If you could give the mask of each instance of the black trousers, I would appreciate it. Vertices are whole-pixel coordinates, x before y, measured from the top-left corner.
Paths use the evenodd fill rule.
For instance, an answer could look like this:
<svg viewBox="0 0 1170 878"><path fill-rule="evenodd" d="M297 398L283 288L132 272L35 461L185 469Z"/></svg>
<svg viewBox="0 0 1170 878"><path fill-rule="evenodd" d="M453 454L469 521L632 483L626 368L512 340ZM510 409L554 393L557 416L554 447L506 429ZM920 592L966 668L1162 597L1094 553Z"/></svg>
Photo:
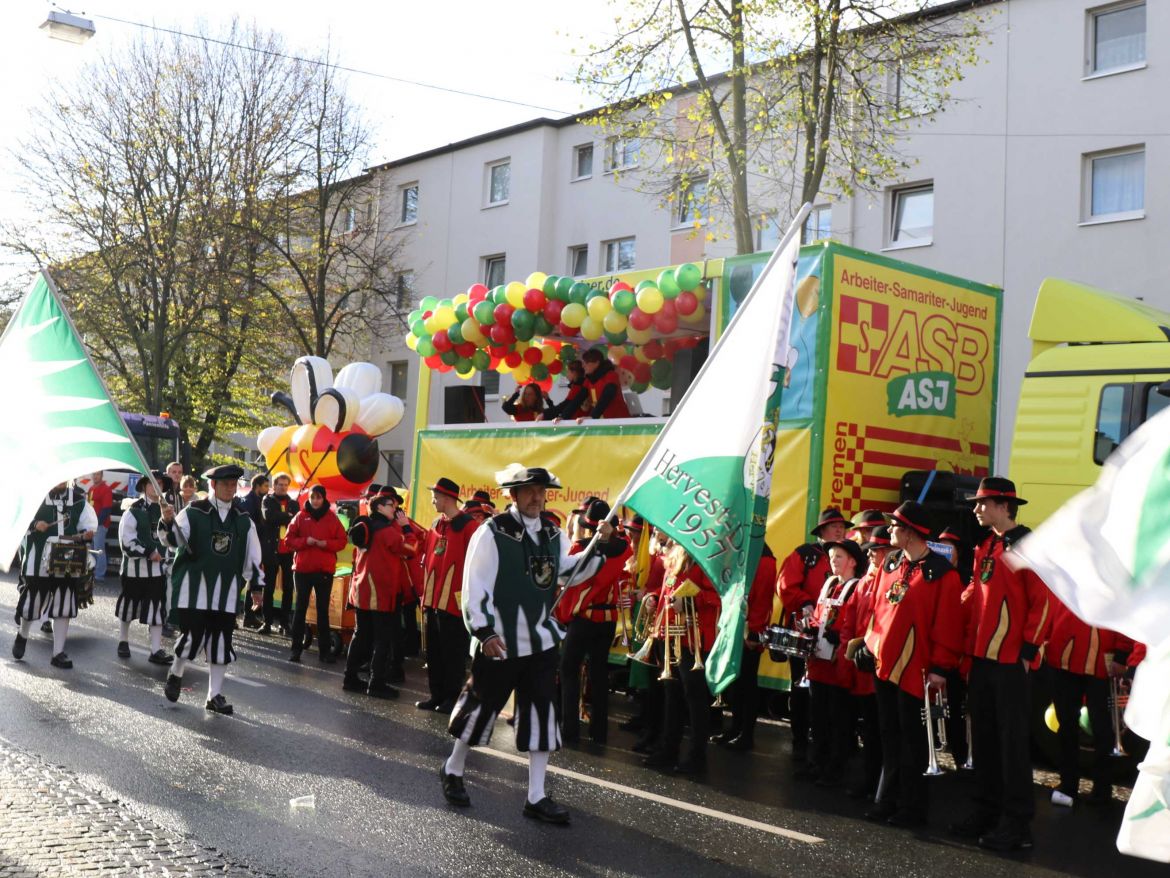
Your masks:
<svg viewBox="0 0 1170 878"><path fill-rule="evenodd" d="M431 699L440 702L454 701L462 688L466 677L466 663L470 645L470 636L462 618L437 609L427 609L425 613L426 635L426 658L429 690Z"/></svg>
<svg viewBox="0 0 1170 878"><path fill-rule="evenodd" d="M690 721L691 737L688 758L692 761L701 762L705 760L707 744L710 733L710 710L711 696L703 670L693 670L694 656L689 649L684 648L678 665L672 669L673 678L663 682L665 715L658 753L673 761L678 759L682 736L683 714L685 709Z"/></svg>
<svg viewBox="0 0 1170 878"><path fill-rule="evenodd" d="M451 735L472 746L486 745L490 743L497 715L515 691L515 740L518 751L552 752L561 748L560 723L557 715L556 680L559 661L557 648L552 648L533 655L491 659L478 650L472 662L471 673L457 701L449 721L448 729Z"/></svg>
<svg viewBox="0 0 1170 878"><path fill-rule="evenodd" d="M956 670L945 674L946 684L946 701L949 713L945 723L948 744L947 748L952 755L957 766L962 766L967 760L970 742L968 741L966 717L969 706L966 702L967 696L967 684L960 671Z"/></svg>
<svg viewBox="0 0 1170 878"><path fill-rule="evenodd" d="M882 802L895 807L900 812L922 820L926 818L928 806L928 785L924 773L928 761L926 731L922 715L925 701L911 695L895 684L877 678L875 686L883 759L884 784L882 792Z"/></svg>
<svg viewBox="0 0 1170 878"><path fill-rule="evenodd" d="M397 613L358 609L355 610L357 626L348 653L345 671L347 677L356 677L367 656L370 658L370 686L386 685L387 681L393 630L397 626L400 630L400 622L396 619Z"/></svg>
<svg viewBox="0 0 1170 878"><path fill-rule="evenodd" d="M969 674L968 699L972 722L976 806L980 816L989 820L995 818L1016 825L1028 825L1034 813L1029 725L1030 689L1029 672L1018 662L1008 664L975 657Z"/></svg>
<svg viewBox="0 0 1170 878"><path fill-rule="evenodd" d="M789 657L789 664L791 679L789 694L789 721L793 736L793 755L802 758L807 751L810 727L810 689L799 685L805 674L806 664L803 659Z"/></svg>
<svg viewBox="0 0 1170 878"><path fill-rule="evenodd" d="M595 622L575 617L570 623L562 646L561 669L561 695L562 735L565 742L576 742L580 735L579 703L581 692L581 669L583 665L587 668L590 688L590 708L589 735L594 742L605 743L607 738L609 681L608 655L616 630L616 622Z"/></svg>
<svg viewBox="0 0 1170 878"><path fill-rule="evenodd" d="M1114 741L1112 719L1109 709L1109 685L1108 680L1051 668L1053 698L1059 726L1058 736L1059 750L1060 791L1076 798L1080 774L1079 720L1082 701L1087 705L1092 732L1094 756L1091 773L1095 791L1107 789L1111 782L1110 766L1108 760Z"/></svg>
<svg viewBox="0 0 1170 878"><path fill-rule="evenodd" d="M329 615L329 604L333 581L333 575L329 573L308 573L294 572L296 595L295 613L292 625L292 651L299 654L303 649L307 612L311 594L316 593L317 637L319 652L322 657L329 655L331 651Z"/></svg>
<svg viewBox="0 0 1170 878"><path fill-rule="evenodd" d="M860 731L862 743L863 778L862 787L870 797L876 792L882 771L883 759L880 729L876 699L875 695L852 695L854 713L860 720Z"/></svg>
<svg viewBox="0 0 1170 878"><path fill-rule="evenodd" d="M273 553L265 563L265 580L263 604L264 621L268 624L278 623L288 628L290 624L294 591L292 563L293 558L292 553ZM281 575L281 606L278 612L274 605L277 574L279 570Z"/></svg>
<svg viewBox="0 0 1170 878"><path fill-rule="evenodd" d="M813 765L823 776L837 778L843 776L843 769L853 749L854 723L852 700L848 690L835 685L812 681L810 685L811 708L811 723L813 739L811 761Z"/></svg>
<svg viewBox="0 0 1170 878"><path fill-rule="evenodd" d="M763 650L749 648L746 644L742 647L739 674L728 690L731 713L731 725L727 734L731 737L740 736L749 743L753 742L759 704L758 670Z"/></svg>

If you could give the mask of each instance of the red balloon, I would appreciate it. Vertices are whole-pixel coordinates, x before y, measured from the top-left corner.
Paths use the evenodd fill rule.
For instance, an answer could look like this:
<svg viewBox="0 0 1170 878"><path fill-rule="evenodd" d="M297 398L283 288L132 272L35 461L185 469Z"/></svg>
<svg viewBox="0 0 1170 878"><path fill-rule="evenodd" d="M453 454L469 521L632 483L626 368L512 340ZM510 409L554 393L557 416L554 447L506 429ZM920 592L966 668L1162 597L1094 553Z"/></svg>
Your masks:
<svg viewBox="0 0 1170 878"><path fill-rule="evenodd" d="M506 356L508 352L506 345L488 345L487 350L493 361L498 360L499 360ZM494 362L493 362L493 369L495 364Z"/></svg>
<svg viewBox="0 0 1170 878"><path fill-rule="evenodd" d="M684 348L683 339L668 339L663 345L663 356L672 360L679 350Z"/></svg>
<svg viewBox="0 0 1170 878"><path fill-rule="evenodd" d="M675 301L670 299L664 299L662 307L658 313L659 314L667 313L672 317L677 317L677 311Z"/></svg>
<svg viewBox="0 0 1170 878"><path fill-rule="evenodd" d="M512 314L516 311L514 307L507 303L501 303L495 306L493 313L495 318L495 325L510 325Z"/></svg>
<svg viewBox="0 0 1170 878"><path fill-rule="evenodd" d="M618 368L628 371L633 372L636 368L639 362L635 356L628 354L621 357L618 363Z"/></svg>
<svg viewBox="0 0 1170 878"><path fill-rule="evenodd" d="M432 336L432 342L434 347L437 352L442 353L452 350L454 347L448 336L447 330L439 330Z"/></svg>
<svg viewBox="0 0 1170 878"><path fill-rule="evenodd" d="M652 316L647 314L636 307L628 316L628 322L630 326L639 331L644 331L650 328L653 322Z"/></svg>
<svg viewBox="0 0 1170 878"><path fill-rule="evenodd" d="M435 354L424 358L424 362L431 370L439 369L441 365L443 365L439 355Z"/></svg>
<svg viewBox="0 0 1170 878"><path fill-rule="evenodd" d="M504 361L508 367L513 369L519 366L523 361L522 355L519 353L514 351L506 355Z"/></svg>
<svg viewBox="0 0 1170 878"><path fill-rule="evenodd" d="M623 281L616 281L611 287L609 291L609 296L611 297L621 291L633 291L633 288L627 283Z"/></svg>
<svg viewBox="0 0 1170 878"><path fill-rule="evenodd" d="M649 364L639 362L634 371L635 381L639 383L648 383L651 377L651 368Z"/></svg>
<svg viewBox="0 0 1170 878"><path fill-rule="evenodd" d="M667 314L665 309L654 315L653 322L654 326L658 332L664 335L668 335L676 331L678 327L678 319L676 314Z"/></svg>
<svg viewBox="0 0 1170 878"><path fill-rule="evenodd" d="M523 298L524 307L535 314L541 312L545 305L547 300L543 291L538 289L533 288L526 291Z"/></svg>
<svg viewBox="0 0 1170 878"><path fill-rule="evenodd" d="M644 345L643 350L644 355L650 360L656 360L662 358L664 354L664 348L661 341L654 339Z"/></svg>
<svg viewBox="0 0 1170 878"><path fill-rule="evenodd" d="M543 316L549 323L555 326L560 322L560 315L566 303L559 300L554 299L546 301L543 307Z"/></svg>
<svg viewBox="0 0 1170 878"><path fill-rule="evenodd" d="M471 302L477 302L485 298L489 291L488 287L481 283L477 283L472 285L468 288L467 293Z"/></svg>
<svg viewBox="0 0 1170 878"><path fill-rule="evenodd" d="M689 316L694 313L698 306L698 301L692 292L681 292L677 298L673 301L678 314L681 316Z"/></svg>
<svg viewBox="0 0 1170 878"><path fill-rule="evenodd" d="M564 337L576 337L579 333L579 328L569 327L562 323L557 326L557 334L558 334Z"/></svg>
<svg viewBox="0 0 1170 878"><path fill-rule="evenodd" d="M426 319L432 316L433 315L433 311L429 310L427 310L423 312L422 319Z"/></svg>
<svg viewBox="0 0 1170 878"><path fill-rule="evenodd" d="M538 385L546 395L551 392L552 386L552 382L551 378L547 378L535 383L539 384Z"/></svg>
<svg viewBox="0 0 1170 878"><path fill-rule="evenodd" d="M476 344L472 342L463 342L454 348L461 358L469 358L476 352L477 348Z"/></svg>
<svg viewBox="0 0 1170 878"><path fill-rule="evenodd" d="M554 360L552 363L548 364L549 375L556 375L560 374L563 368L563 364L558 360Z"/></svg>
<svg viewBox="0 0 1170 878"><path fill-rule="evenodd" d="M515 342L515 333L509 321L505 323L497 323L491 327L490 334L491 338L497 345L506 346Z"/></svg>
<svg viewBox="0 0 1170 878"><path fill-rule="evenodd" d="M523 352L523 361L530 365L534 365L542 360L541 352L538 348L530 347Z"/></svg>
<svg viewBox="0 0 1170 878"><path fill-rule="evenodd" d="M439 369L440 372L443 373L449 372L453 370L453 366L440 362Z"/></svg>

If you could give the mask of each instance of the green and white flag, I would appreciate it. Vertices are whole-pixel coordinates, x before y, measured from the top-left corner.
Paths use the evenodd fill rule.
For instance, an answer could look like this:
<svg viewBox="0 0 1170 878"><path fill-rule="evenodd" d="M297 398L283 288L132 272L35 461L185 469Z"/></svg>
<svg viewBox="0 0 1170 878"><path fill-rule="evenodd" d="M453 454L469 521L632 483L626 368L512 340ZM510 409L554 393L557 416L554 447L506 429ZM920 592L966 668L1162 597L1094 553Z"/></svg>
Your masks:
<svg viewBox="0 0 1170 878"><path fill-rule="evenodd" d="M719 591L723 602L717 638L706 664L706 677L715 693L723 691L737 676L742 647L747 593L763 547L772 483L772 469L794 296L799 230L809 208L807 204L799 213L711 353L704 366L623 491L624 504L686 548Z"/></svg>
<svg viewBox="0 0 1170 878"><path fill-rule="evenodd" d="M31 521L47 493L60 482L108 468L149 471L56 294L47 272L40 272L0 339L0 459L5 460L5 501L0 517L0 567L7 571Z"/></svg>
<svg viewBox="0 0 1170 878"><path fill-rule="evenodd" d="M1032 568L1070 610L1089 625L1115 630L1147 646L1147 658L1139 668L1125 714L1127 726L1151 744L1126 810L1117 843L1121 852L1170 863L1170 409L1150 420L1132 435L1109 457L1096 484L1070 500L1015 548L1015 564Z"/></svg>

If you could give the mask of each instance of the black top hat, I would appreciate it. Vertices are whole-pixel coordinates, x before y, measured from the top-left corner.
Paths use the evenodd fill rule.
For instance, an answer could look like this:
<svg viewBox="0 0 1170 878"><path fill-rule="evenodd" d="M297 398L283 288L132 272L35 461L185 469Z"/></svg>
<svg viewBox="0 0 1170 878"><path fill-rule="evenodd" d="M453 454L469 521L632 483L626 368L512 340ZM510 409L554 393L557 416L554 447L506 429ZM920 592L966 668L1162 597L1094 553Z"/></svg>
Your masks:
<svg viewBox="0 0 1170 878"><path fill-rule="evenodd" d="M869 551L873 549L888 548L892 546L889 529L885 524L877 527L871 532L869 540L861 544L860 548L865 551Z"/></svg>
<svg viewBox="0 0 1170 878"><path fill-rule="evenodd" d="M451 497L457 501L459 500L459 487L453 480L444 477L438 479L435 484L429 490Z"/></svg>
<svg viewBox="0 0 1170 878"><path fill-rule="evenodd" d="M1008 500L1013 500L1019 505L1024 505L1028 501L1017 496L1015 483L1007 478L999 477L985 477L981 481L976 494L967 496L969 501L975 501L983 499Z"/></svg>
<svg viewBox="0 0 1170 878"><path fill-rule="evenodd" d="M811 533L816 536L819 536L820 530L824 527L831 524L838 523L849 525L850 523L842 514L839 509L833 507L829 507L821 511L817 526L812 529Z"/></svg>
<svg viewBox="0 0 1170 878"><path fill-rule="evenodd" d="M856 528L870 528L884 525L886 520L882 512L876 509L868 509L860 512L853 517L851 524Z"/></svg>
<svg viewBox="0 0 1170 878"><path fill-rule="evenodd" d="M513 464L495 474L500 487L504 489L518 488L524 486L538 486L550 488L562 488L554 475L545 468L537 467L528 468L518 464Z"/></svg>
<svg viewBox="0 0 1170 878"><path fill-rule="evenodd" d="M887 516L891 523L906 527L916 532L923 538L929 537L932 531L929 515L925 507L921 504L914 501L905 501L893 513Z"/></svg>
<svg viewBox="0 0 1170 878"><path fill-rule="evenodd" d="M157 485L159 490L163 493L167 493L173 491L175 486L173 480L161 470L151 470L151 475Z"/></svg>
<svg viewBox="0 0 1170 878"><path fill-rule="evenodd" d="M244 469L240 466L236 464L224 464L205 471L201 476L208 481L217 480L237 481L244 475Z"/></svg>
<svg viewBox="0 0 1170 878"><path fill-rule="evenodd" d="M827 552L834 548L840 549L848 553L855 563L855 577L864 574L868 566L868 561L862 547L852 540L843 540L839 542L832 542L824 544L822 548Z"/></svg>
<svg viewBox="0 0 1170 878"><path fill-rule="evenodd" d="M607 502L603 500L594 498L588 505L582 515L581 525L590 528L595 528L610 515L611 508Z"/></svg>

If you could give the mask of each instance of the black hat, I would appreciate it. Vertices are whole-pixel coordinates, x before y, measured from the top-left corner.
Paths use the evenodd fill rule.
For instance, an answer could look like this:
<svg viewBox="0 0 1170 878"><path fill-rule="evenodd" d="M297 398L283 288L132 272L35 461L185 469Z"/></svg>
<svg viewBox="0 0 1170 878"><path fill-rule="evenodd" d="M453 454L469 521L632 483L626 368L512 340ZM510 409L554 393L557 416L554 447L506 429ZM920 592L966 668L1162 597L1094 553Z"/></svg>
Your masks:
<svg viewBox="0 0 1170 878"><path fill-rule="evenodd" d="M403 499L392 486L380 486L380 491L369 499L369 505L370 509L374 509L388 500L393 500L401 506Z"/></svg>
<svg viewBox="0 0 1170 878"><path fill-rule="evenodd" d="M539 486L551 488L561 488L562 486L554 475L546 469L538 467L528 468L518 464L512 464L503 470L499 471L495 474L499 486L504 489L518 488L524 486Z"/></svg>
<svg viewBox="0 0 1170 878"><path fill-rule="evenodd" d="M594 498L589 504L582 516L581 525L590 528L595 528L611 514L611 508L607 502L603 500Z"/></svg>
<svg viewBox="0 0 1170 878"><path fill-rule="evenodd" d="M828 507L821 512L817 526L812 529L811 534L818 536L821 529L828 525L838 523L849 525L849 521L843 517L842 513L836 507Z"/></svg>
<svg viewBox="0 0 1170 878"><path fill-rule="evenodd" d="M153 478L161 492L165 493L173 491L175 486L173 480L161 470L151 470L150 474Z"/></svg>
<svg viewBox="0 0 1170 878"><path fill-rule="evenodd" d="M640 515L636 515L631 519L627 520L622 526L627 532L635 534L641 534L645 528L645 521Z"/></svg>
<svg viewBox="0 0 1170 878"><path fill-rule="evenodd" d="M838 548L848 553L855 563L855 574L860 575L865 572L868 566L868 561L865 555L865 550L853 540L843 540L839 542L828 542L821 547L827 552L831 549Z"/></svg>
<svg viewBox="0 0 1170 878"><path fill-rule="evenodd" d="M961 543L963 542L962 538L955 530L948 526L943 531L937 538L940 541L948 541L956 543Z"/></svg>
<svg viewBox="0 0 1170 878"><path fill-rule="evenodd" d="M891 522L910 528L924 538L929 537L932 531L929 515L926 509L922 504L912 501L905 501L893 513L886 516Z"/></svg>
<svg viewBox="0 0 1170 878"><path fill-rule="evenodd" d="M318 484L314 484L311 488L309 492L311 494L320 493L323 497L327 497L327 492L325 486Z"/></svg>
<svg viewBox="0 0 1170 878"><path fill-rule="evenodd" d="M1027 501L1017 496L1015 483L1008 479L1000 477L985 477L981 481L976 494L967 496L969 501L975 501L983 499L1012 500L1019 505L1025 505Z"/></svg>
<svg viewBox="0 0 1170 878"><path fill-rule="evenodd" d="M563 526L564 520L563 515L557 510L549 508L542 511L542 517L551 521L556 527L560 528Z"/></svg>
<svg viewBox="0 0 1170 878"><path fill-rule="evenodd" d="M892 544L890 537L889 527L883 524L877 527L871 532L869 540L861 544L860 548L865 551L883 548L890 548Z"/></svg>
<svg viewBox="0 0 1170 878"><path fill-rule="evenodd" d="M885 524L885 518L882 512L876 509L868 509L860 512L854 516L851 522L854 528L870 528L880 526Z"/></svg>
<svg viewBox="0 0 1170 878"><path fill-rule="evenodd" d="M244 474L244 469L240 466L236 464L224 464L205 471L201 477L209 481L215 480L238 481Z"/></svg>
<svg viewBox="0 0 1170 878"><path fill-rule="evenodd" d="M583 500L579 507L572 510L572 514L577 515L585 515L587 512L591 504L599 499L598 497L590 495Z"/></svg>
<svg viewBox="0 0 1170 878"><path fill-rule="evenodd" d="M468 502L480 502L485 504L495 506L492 502L490 493L486 490L481 489L474 492L470 501Z"/></svg>
<svg viewBox="0 0 1170 878"><path fill-rule="evenodd" d="M453 480L444 477L438 479L435 484L431 486L430 490L450 497L457 501L459 500L459 487Z"/></svg>
<svg viewBox="0 0 1170 878"><path fill-rule="evenodd" d="M367 488L364 495L364 499L370 499L384 491L384 486L376 483L371 483Z"/></svg>

